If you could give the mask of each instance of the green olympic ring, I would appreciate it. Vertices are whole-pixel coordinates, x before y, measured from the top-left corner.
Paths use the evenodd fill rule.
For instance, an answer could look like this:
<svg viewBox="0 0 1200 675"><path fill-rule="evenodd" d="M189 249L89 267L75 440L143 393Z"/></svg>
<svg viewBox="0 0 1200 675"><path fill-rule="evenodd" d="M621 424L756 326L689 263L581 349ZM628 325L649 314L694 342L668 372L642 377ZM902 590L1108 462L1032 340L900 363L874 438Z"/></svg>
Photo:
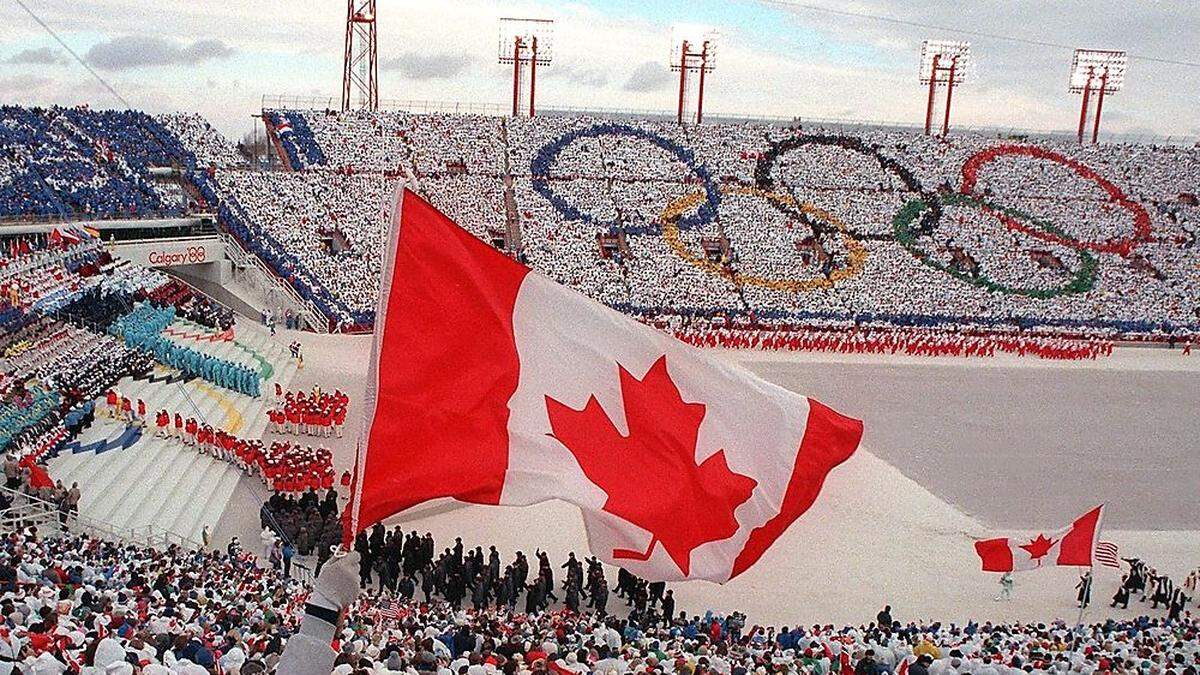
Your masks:
<svg viewBox="0 0 1200 675"><path fill-rule="evenodd" d="M893 218L893 228L896 240L917 260L931 268L949 275L961 281L998 293L1044 299L1088 292L1094 287L1098 260L1086 250L1079 249L1080 265L1069 282L1058 288L1018 288L997 282L982 274L976 276L935 260L919 245L911 226L927 207L922 199L912 199L903 205ZM1024 220L1054 235L1065 236L1064 232L1050 223L1036 219L1030 215L1020 211L996 206L982 199L958 193L940 195L943 205L964 205L977 207L990 212L997 211L1014 218Z"/></svg>

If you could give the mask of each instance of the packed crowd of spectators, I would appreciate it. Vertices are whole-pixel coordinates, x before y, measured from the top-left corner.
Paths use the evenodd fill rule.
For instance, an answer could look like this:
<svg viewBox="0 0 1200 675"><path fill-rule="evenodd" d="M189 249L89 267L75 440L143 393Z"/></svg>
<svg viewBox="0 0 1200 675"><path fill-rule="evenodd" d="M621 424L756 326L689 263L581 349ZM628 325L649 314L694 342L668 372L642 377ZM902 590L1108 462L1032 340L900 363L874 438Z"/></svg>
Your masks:
<svg viewBox="0 0 1200 675"><path fill-rule="evenodd" d="M168 113L155 116L155 120L170 134L174 136L185 149L194 155L198 168L207 168L211 167L224 168L239 166L245 163L244 158L233 143L209 124L206 120L196 113Z"/></svg>
<svg viewBox="0 0 1200 675"><path fill-rule="evenodd" d="M296 269L303 269L361 320L375 303L385 202L403 174L437 206L482 239L513 247L509 254L611 306L645 317L685 314L697 330L707 321L752 316L761 327L835 322L991 330L999 323L1108 337L1188 335L1200 325L1200 284L1194 265L1200 149L1119 145L1080 147L1050 142L1024 146L972 134L936 139L898 131L867 131L855 136L753 123L679 127L671 123L581 117L493 118L471 115L417 115L395 112L271 111L289 124L297 156L309 157L306 143L318 147L324 162L304 161L302 174L226 172L218 178L258 226L282 243Z"/></svg>
<svg viewBox="0 0 1200 675"><path fill-rule="evenodd" d="M151 177L150 168L171 168L189 156L178 139L156 119L138 111L98 111L83 107L26 108L18 106L0 106L0 216L25 216L75 218L100 218L170 216L181 215L184 205L177 190ZM197 134L187 134L187 141L207 149ZM190 125L171 123L177 130L184 131Z"/></svg>
<svg viewBox="0 0 1200 675"><path fill-rule="evenodd" d="M554 116L508 119L474 115L268 110L263 114L290 171L246 171L233 147L196 115L6 107L0 120L0 213L129 213L160 211L165 189L147 176L148 167L178 165L203 201L216 206L222 224L338 330L369 330L377 297L389 198L405 179L471 232L548 275L618 309L643 317L687 315L695 329L750 315L761 327L839 323L991 330L999 324L1107 338L1183 336L1198 332L1200 285L1195 269L1200 149L1169 146L1028 144L969 134L940 139L897 130L865 130L855 135L761 123L713 124L683 128L666 122Z"/></svg>
<svg viewBox="0 0 1200 675"><path fill-rule="evenodd" d="M394 190L395 182L377 175L347 175L313 172L252 172L235 170L217 172L215 181L221 194L230 196L238 207L236 217L245 221L247 246L261 256L272 259L286 277L305 277L311 294L328 306L326 314L347 325L370 323L378 296L378 282L382 264L383 232L389 219L382 217L385 199ZM268 251L265 242L277 242L279 248Z"/></svg>
<svg viewBox="0 0 1200 675"><path fill-rule="evenodd" d="M1200 660L1200 624L1193 615L1173 619L1151 616L1075 626L1064 621L1021 623L970 622L961 624L906 620L886 608L857 625L764 626L739 613L721 614L678 607L665 589L623 574L612 590L627 608L606 611L593 608L605 572L590 560L549 561L543 553L502 564L494 550L470 549L460 541L439 548L429 535L373 530L355 544L360 556L367 557L365 588L329 637L336 651L333 673L603 675L640 672L649 675L894 675L1025 675L1194 675ZM295 635L311 587L284 574L270 531L263 535L264 550L256 557L234 541L223 551L155 550L77 535L46 539L29 528L7 533L0 543L0 610L6 621L0 636L0 666L13 672L164 675L274 672L288 640ZM497 579L498 591L510 585L521 598L482 595L460 578ZM538 585L555 593L551 606L527 611L528 595L540 596ZM334 511L314 494L305 494L306 509ZM283 512L299 501L280 497L274 509ZM576 611L566 608L573 591L583 605Z"/></svg>

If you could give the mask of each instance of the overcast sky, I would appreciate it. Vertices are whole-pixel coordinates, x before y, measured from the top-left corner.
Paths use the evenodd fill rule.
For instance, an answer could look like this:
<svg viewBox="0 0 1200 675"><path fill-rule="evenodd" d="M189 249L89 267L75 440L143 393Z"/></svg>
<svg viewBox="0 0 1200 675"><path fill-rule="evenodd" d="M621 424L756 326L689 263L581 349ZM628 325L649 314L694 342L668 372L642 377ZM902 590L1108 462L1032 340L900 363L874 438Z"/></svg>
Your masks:
<svg viewBox="0 0 1200 675"><path fill-rule="evenodd" d="M814 6L1065 45L1128 50L1131 54L1126 89L1105 102L1105 128L1119 132L1200 136L1200 66L1163 64L1142 57L1200 63L1200 3L1188 0L802 0L804 8L783 0L769 2L718 0L577 0L573 1L379 0L380 94L382 99L420 99L503 104L510 93L509 70L496 63L497 21L501 15L554 18L557 30L554 63L539 72L539 104L672 110L676 83L667 70L670 25L682 22L712 24L723 36L717 71L706 84L706 110L714 112L917 122L923 119L925 93L917 81L918 52L923 38L970 39L978 66L971 82L955 93L955 123L1041 129L1073 129L1080 101L1065 88L1072 50L815 11ZM333 97L340 92L345 3L332 0L23 0L132 105L148 111L185 110L200 112L233 138L248 132L265 93ZM12 0L0 0L0 103L121 105Z"/></svg>

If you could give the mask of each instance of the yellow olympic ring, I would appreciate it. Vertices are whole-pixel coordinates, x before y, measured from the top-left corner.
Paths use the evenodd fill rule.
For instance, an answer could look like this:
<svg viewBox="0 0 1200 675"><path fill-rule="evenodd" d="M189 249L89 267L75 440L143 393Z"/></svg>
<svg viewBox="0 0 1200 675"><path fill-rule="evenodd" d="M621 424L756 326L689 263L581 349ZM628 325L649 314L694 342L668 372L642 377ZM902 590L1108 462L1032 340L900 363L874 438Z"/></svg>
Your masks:
<svg viewBox="0 0 1200 675"><path fill-rule="evenodd" d="M704 191L677 197L669 203L660 215L662 226L663 238L678 256L690 264L711 274L729 279L737 285L748 285L795 293L830 288L839 282L862 273L868 253L864 246L849 234L844 223L831 214L807 202L798 205L792 196L740 185L722 185L721 194L737 194L761 197L777 204L791 207L834 226L841 233L848 256L847 264L832 272L829 276L809 279L776 279L738 272L730 273L721 265L702 256L698 256L681 241L678 219L703 202L706 196Z"/></svg>
<svg viewBox="0 0 1200 675"><path fill-rule="evenodd" d="M197 389L216 402L226 415L222 426L226 432L235 435L239 433L245 424L245 420L238 408L222 393L218 391L213 387L197 379L193 381Z"/></svg>

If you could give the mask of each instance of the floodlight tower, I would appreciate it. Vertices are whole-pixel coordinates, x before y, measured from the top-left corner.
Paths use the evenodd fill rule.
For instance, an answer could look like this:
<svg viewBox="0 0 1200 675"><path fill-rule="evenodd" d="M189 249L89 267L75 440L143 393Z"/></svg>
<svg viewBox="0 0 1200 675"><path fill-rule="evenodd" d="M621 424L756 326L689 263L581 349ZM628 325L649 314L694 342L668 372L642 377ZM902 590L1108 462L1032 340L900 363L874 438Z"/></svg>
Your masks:
<svg viewBox="0 0 1200 675"><path fill-rule="evenodd" d="M347 11L342 96L342 111L349 111L352 106L359 109L378 110L376 11L376 0L347 0ZM357 101L352 101L356 94Z"/></svg>
<svg viewBox="0 0 1200 675"><path fill-rule="evenodd" d="M535 115L536 76L538 66L549 66L553 58L554 20L521 18L501 18L499 25L498 63L513 65L513 87L512 116L519 116L524 109L531 118Z"/></svg>
<svg viewBox="0 0 1200 675"><path fill-rule="evenodd" d="M925 124L925 134L930 135L937 87L946 86L946 96L941 136L948 134L952 96L954 88L966 81L971 67L971 46L969 42L936 40L924 40L922 45L919 76L921 85L928 85L928 97Z"/></svg>
<svg viewBox="0 0 1200 675"><path fill-rule="evenodd" d="M1091 143L1097 143L1103 103L1106 94L1116 93L1122 88L1128 60L1126 52L1111 50L1075 49L1073 58L1068 90L1072 93L1082 93L1082 102L1077 137L1080 144L1084 144L1084 136L1088 113L1089 100L1093 92L1097 93Z"/></svg>
<svg viewBox="0 0 1200 675"><path fill-rule="evenodd" d="M681 24L672 27L670 67L672 71L680 74L679 82L677 119L679 124L684 125L692 79L697 79L694 122L698 124L702 122L705 75L715 69L719 34L714 30L707 27Z"/></svg>

